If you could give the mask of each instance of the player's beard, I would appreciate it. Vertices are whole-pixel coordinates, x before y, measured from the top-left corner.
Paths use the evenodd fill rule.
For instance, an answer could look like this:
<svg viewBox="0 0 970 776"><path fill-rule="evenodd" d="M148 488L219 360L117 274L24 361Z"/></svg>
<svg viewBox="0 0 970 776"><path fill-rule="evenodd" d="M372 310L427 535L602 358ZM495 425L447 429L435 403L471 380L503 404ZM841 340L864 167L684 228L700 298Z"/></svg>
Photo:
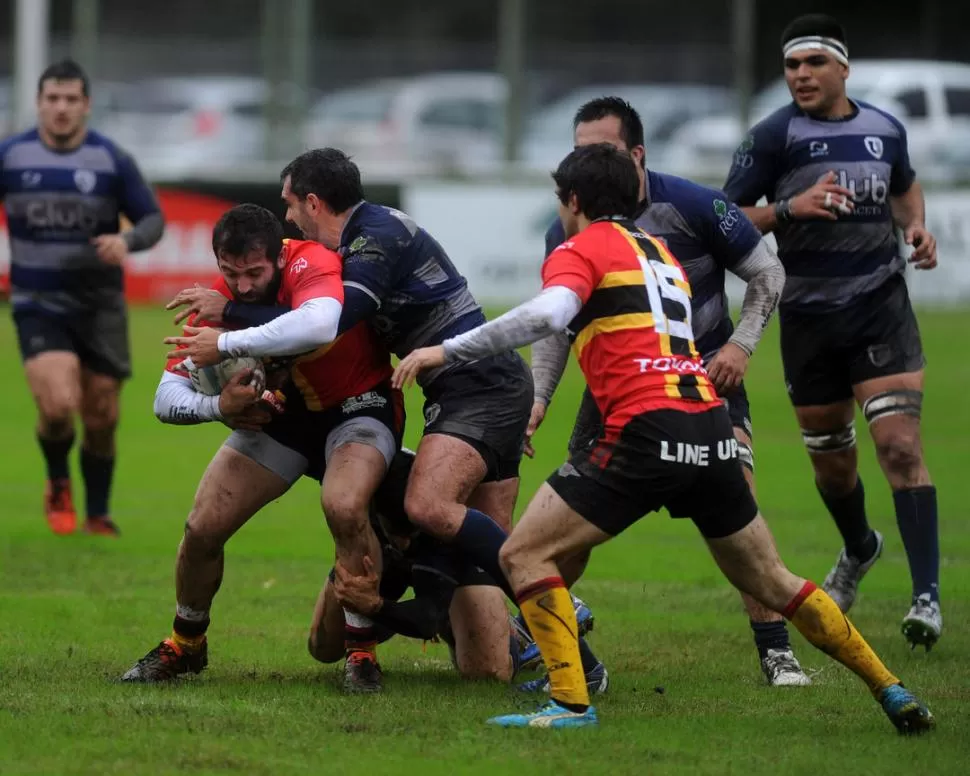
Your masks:
<svg viewBox="0 0 970 776"><path fill-rule="evenodd" d="M282 272L279 268L275 268L273 278L264 290L257 294L250 294L244 295L237 293L234 294L235 300L244 304L253 304L270 305L275 304L281 286Z"/></svg>

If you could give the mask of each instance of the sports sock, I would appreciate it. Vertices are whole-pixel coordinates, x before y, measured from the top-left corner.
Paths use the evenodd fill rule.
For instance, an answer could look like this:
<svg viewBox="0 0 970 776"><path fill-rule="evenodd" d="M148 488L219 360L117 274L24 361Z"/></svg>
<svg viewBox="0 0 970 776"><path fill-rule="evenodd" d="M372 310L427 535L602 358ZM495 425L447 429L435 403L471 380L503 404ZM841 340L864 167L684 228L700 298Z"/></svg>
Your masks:
<svg viewBox="0 0 970 776"><path fill-rule="evenodd" d="M347 656L355 652L364 652L376 654L377 636L374 623L371 619L345 608L344 612L345 628L345 652Z"/></svg>
<svg viewBox="0 0 970 776"><path fill-rule="evenodd" d="M69 478L68 456L75 440L74 433L63 439L48 439L38 435L38 441L45 459L47 470L47 479L52 480L60 480Z"/></svg>
<svg viewBox="0 0 970 776"><path fill-rule="evenodd" d="M98 456L82 447L80 456L81 470L85 485L86 513L88 518L102 517L110 515L108 505L115 461L114 456L108 457Z"/></svg>
<svg viewBox="0 0 970 776"><path fill-rule="evenodd" d="M938 527L937 494L934 485L898 490L893 493L897 523L907 556L913 585L913 599L922 594L929 593L932 601L939 601L939 569L940 561Z"/></svg>
<svg viewBox="0 0 970 776"><path fill-rule="evenodd" d="M210 623L208 610L197 610L181 605L177 605L176 613L173 623L173 631L171 639L178 646L184 650L195 651L199 649L205 641L207 629Z"/></svg>
<svg viewBox="0 0 970 776"><path fill-rule="evenodd" d="M783 613L795 626L809 642L848 668L861 678L877 698L883 689L901 682L887 668L830 597L810 581L806 581L801 590L788 605Z"/></svg>
<svg viewBox="0 0 970 776"><path fill-rule="evenodd" d="M577 635L578 627L571 598L562 578L556 576L540 580L523 589L517 597L518 603L540 650L549 675L551 698L564 707L577 712L584 712L590 704Z"/></svg>
<svg viewBox="0 0 970 776"><path fill-rule="evenodd" d="M760 622L750 621L760 660L765 660L769 649L780 650L790 650L790 643L789 634L784 620L768 622Z"/></svg>
<svg viewBox="0 0 970 776"><path fill-rule="evenodd" d="M595 655L584 637L580 637L578 640L579 653L584 674L588 674L599 665L601 661Z"/></svg>
<svg viewBox="0 0 970 776"><path fill-rule="evenodd" d="M847 494L840 496L829 495L816 483L822 499L834 520L843 540L847 555L864 562L872 558L877 548L877 543L875 535L867 521L865 510L865 495L862 480L858 477L855 487Z"/></svg>
<svg viewBox="0 0 970 776"><path fill-rule="evenodd" d="M510 599L514 601L516 597L499 563L499 552L508 534L498 524L487 515L477 510L468 508L461 526L455 537L454 542L470 560L484 570L503 590Z"/></svg>

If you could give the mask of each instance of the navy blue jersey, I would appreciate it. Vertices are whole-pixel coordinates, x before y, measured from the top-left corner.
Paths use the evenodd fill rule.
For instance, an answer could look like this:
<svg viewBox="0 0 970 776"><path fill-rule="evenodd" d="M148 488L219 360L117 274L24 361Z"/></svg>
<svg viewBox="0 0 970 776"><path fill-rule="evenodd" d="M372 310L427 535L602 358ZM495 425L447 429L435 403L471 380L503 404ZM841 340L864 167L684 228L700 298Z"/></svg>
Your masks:
<svg viewBox="0 0 970 776"><path fill-rule="evenodd" d="M866 103L855 100L853 113L844 118L831 120L812 118L792 103L756 125L736 153L724 190L741 206L754 206L763 195L771 203L801 193L830 171L836 172L836 183L852 191L856 210L850 215L839 215L838 220L794 221L777 225L778 254L788 274L781 305L808 310L832 310L876 289L906 267L899 253L889 197L905 194L916 178L910 164L905 128L894 117Z"/></svg>
<svg viewBox="0 0 970 776"><path fill-rule="evenodd" d="M0 194L7 217L10 240L11 265L10 272L11 298L15 308L40 308L54 313L93 309L105 303L116 302L123 294L123 269L101 263L90 240L95 236L118 233L122 213L134 223L159 210L158 204L131 157L99 133L88 131L82 145L75 149L61 152L44 145L36 128L0 142Z"/></svg>
<svg viewBox="0 0 970 776"><path fill-rule="evenodd" d="M749 255L762 239L759 232L745 215L721 192L678 177L647 170L647 204L636 220L637 225L646 232L663 241L685 270L691 290L691 323L697 348L706 362L727 342L733 331L725 288L725 270L731 270ZM565 239L562 224L557 219L546 233L546 256Z"/></svg>
<svg viewBox="0 0 970 776"><path fill-rule="evenodd" d="M391 352L402 358L416 348L440 344L445 339L479 326L486 320L480 307L469 292L466 280L457 270L440 244L405 213L384 206L363 202L354 209L341 236L339 251L344 260L343 279L348 295L354 291L365 294L370 303L369 309L353 303L344 306L352 311L341 318L341 330L363 317L371 316L371 322ZM423 383L432 379L429 374Z"/></svg>

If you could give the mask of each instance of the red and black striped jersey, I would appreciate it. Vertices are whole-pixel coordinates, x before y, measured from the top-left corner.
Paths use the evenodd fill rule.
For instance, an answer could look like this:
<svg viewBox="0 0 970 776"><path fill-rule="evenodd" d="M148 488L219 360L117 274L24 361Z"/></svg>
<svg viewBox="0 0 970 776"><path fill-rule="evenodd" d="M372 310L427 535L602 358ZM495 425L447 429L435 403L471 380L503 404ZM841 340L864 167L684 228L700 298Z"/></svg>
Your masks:
<svg viewBox="0 0 970 776"><path fill-rule="evenodd" d="M584 301L581 311L569 324L568 331L575 354L607 427L621 427L637 415L663 408L698 413L721 405L695 347L691 321L691 290L682 267L661 241L642 231L632 220L599 220L554 250L543 265L543 287L567 286Z"/></svg>

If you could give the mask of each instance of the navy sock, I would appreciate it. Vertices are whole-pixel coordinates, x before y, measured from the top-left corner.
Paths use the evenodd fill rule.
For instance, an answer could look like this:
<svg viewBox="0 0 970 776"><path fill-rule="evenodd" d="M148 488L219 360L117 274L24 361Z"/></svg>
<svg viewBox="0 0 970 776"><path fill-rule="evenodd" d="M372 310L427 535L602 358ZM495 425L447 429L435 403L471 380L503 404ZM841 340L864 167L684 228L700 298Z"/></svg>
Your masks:
<svg viewBox="0 0 970 776"><path fill-rule="evenodd" d="M938 582L940 561L938 527L937 492L933 485L907 489L893 492L897 523L908 559L913 585L913 598L927 592L935 602L939 600Z"/></svg>
<svg viewBox="0 0 970 776"><path fill-rule="evenodd" d="M515 594L499 564L499 551L507 536L506 532L487 515L477 510L468 508L463 522L453 541L470 560L490 575L512 601L516 600Z"/></svg>
<svg viewBox="0 0 970 776"><path fill-rule="evenodd" d="M108 505L114 466L115 458L98 456L83 448L80 455L81 469L85 485L86 509L86 514L88 518L104 517L110 515Z"/></svg>
<svg viewBox="0 0 970 776"><path fill-rule="evenodd" d="M63 439L48 439L38 436L38 440L45 459L47 470L47 476L49 480L69 479L69 473L68 456L75 440L74 433Z"/></svg>
<svg viewBox="0 0 970 776"><path fill-rule="evenodd" d="M760 659L766 659L768 649L785 650L790 649L790 639L784 620L773 622L750 622Z"/></svg>
<svg viewBox="0 0 970 776"><path fill-rule="evenodd" d="M579 645L579 650L582 666L585 674L588 674L600 664L599 660L592 651L585 638L581 637L578 639Z"/></svg>
<svg viewBox="0 0 970 776"><path fill-rule="evenodd" d="M872 558L877 548L876 536L868 524L865 512L865 497L863 484L860 477L852 491L843 496L828 495L822 488L817 488L843 539L847 555L864 562Z"/></svg>

